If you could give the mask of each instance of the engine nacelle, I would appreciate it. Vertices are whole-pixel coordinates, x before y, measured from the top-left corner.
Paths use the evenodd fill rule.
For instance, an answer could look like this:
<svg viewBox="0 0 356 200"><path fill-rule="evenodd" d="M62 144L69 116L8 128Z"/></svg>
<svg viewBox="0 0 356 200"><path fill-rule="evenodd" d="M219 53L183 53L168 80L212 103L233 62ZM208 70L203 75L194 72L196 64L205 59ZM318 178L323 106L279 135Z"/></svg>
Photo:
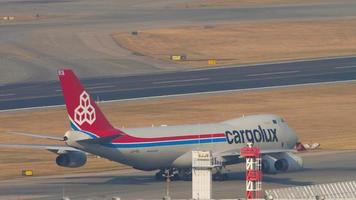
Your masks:
<svg viewBox="0 0 356 200"><path fill-rule="evenodd" d="M275 156L265 155L262 159L262 171L265 173L269 173L286 172L295 171L299 170L303 168L303 160L299 157L291 153L283 152L284 153L275 154Z"/></svg>
<svg viewBox="0 0 356 200"><path fill-rule="evenodd" d="M79 152L69 152L61 154L56 158L56 164L63 167L74 168L80 167L86 164L87 158L86 154L78 151Z"/></svg>
<svg viewBox="0 0 356 200"><path fill-rule="evenodd" d="M262 158L262 172L265 173L272 174L277 173L277 171L275 167L275 162L276 164L277 160L276 158L269 155L264 155Z"/></svg>
<svg viewBox="0 0 356 200"><path fill-rule="evenodd" d="M275 163L275 167L278 171L282 171L284 172L289 171L287 172L301 170L303 167L303 162L302 158L292 153L288 153L287 152L279 154L277 162Z"/></svg>

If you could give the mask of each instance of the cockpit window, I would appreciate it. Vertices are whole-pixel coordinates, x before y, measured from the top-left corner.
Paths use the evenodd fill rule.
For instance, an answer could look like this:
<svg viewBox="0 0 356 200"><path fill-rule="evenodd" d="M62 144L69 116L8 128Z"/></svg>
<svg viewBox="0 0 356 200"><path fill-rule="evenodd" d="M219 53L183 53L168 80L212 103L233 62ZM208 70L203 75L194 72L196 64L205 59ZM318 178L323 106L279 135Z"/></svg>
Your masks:
<svg viewBox="0 0 356 200"><path fill-rule="evenodd" d="M277 120L273 120L271 121L275 124L277 124Z"/></svg>

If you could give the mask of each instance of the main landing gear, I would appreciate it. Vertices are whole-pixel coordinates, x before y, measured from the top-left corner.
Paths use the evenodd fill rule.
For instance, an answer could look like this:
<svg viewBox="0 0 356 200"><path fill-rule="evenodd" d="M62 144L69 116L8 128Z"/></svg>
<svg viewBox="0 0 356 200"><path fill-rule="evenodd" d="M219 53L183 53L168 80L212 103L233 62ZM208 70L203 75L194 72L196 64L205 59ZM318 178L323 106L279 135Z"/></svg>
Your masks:
<svg viewBox="0 0 356 200"><path fill-rule="evenodd" d="M191 181L192 179L192 170L189 168L183 168L179 169L175 168L170 168L172 169L162 169L158 171L155 175L155 179L157 180L164 181L166 178L169 171L169 175L171 178L171 180L176 180ZM213 173L212 178L214 181L224 181L228 179L228 175L227 170L223 167L218 167L213 169Z"/></svg>
<svg viewBox="0 0 356 200"><path fill-rule="evenodd" d="M169 176L170 178L170 180L180 180L180 178L178 174L178 171L175 169L162 169L158 171L155 175L155 179L158 180L162 181L166 180L166 177Z"/></svg>

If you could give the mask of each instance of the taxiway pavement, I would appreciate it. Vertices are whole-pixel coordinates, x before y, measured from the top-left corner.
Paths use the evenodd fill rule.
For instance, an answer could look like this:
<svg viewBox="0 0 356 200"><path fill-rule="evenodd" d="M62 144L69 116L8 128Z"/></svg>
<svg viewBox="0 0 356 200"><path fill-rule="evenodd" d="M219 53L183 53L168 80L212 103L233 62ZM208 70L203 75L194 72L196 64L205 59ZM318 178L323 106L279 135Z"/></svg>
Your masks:
<svg viewBox="0 0 356 200"><path fill-rule="evenodd" d="M23 178L7 181L0 181L0 199L29 199L45 200L60 199L62 195L67 196L74 200L85 199L110 199L114 196L119 197L124 200L129 199L161 199L165 194L165 187L164 182L157 181L153 179L154 172L144 172L130 169L130 170L115 171L96 173L77 174L61 176L49 176L43 177ZM318 152L301 154L304 160L304 170L296 172L284 173L273 175L264 175L263 180L263 188L267 189L325 183L356 180L356 151L340 151L338 152ZM244 197L245 186L243 164L230 167L230 180L221 182L213 182L213 198L230 198ZM176 199L185 199L191 197L191 182L183 181L175 181L171 183L171 196Z"/></svg>
<svg viewBox="0 0 356 200"><path fill-rule="evenodd" d="M81 77L96 77L112 75L138 74L167 71L184 70L191 68L190 66L180 65L139 55L120 47L112 38L111 34L119 32L128 32L156 28L198 25L212 25L222 23L234 23L246 21L327 19L356 17L356 2L351 0L334 0L329 3L296 5L238 7L221 8L217 7L209 8L202 7L188 8L178 8L176 4L182 4L182 1L176 0L167 1L161 0L150 1L144 0L129 1L125 0L109 0L105 1L89 0L23 0L19 1L9 0L0 0L0 16L14 16L28 20L0 21L0 84L24 82L56 80L55 73L58 68L68 66L76 70ZM38 19L33 17L39 15Z"/></svg>

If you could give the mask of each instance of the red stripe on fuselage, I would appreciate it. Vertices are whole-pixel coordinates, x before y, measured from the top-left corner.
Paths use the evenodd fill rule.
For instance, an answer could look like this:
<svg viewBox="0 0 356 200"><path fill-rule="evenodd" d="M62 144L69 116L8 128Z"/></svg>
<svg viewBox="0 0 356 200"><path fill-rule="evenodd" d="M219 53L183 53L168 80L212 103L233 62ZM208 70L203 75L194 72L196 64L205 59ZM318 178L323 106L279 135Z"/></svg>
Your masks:
<svg viewBox="0 0 356 200"><path fill-rule="evenodd" d="M146 142L156 142L167 141L178 140L197 139L203 139L219 137L223 137L226 135L223 133L214 133L212 134L205 134L189 135L177 136L165 137L145 138L131 136L126 134L114 140L113 143L127 143Z"/></svg>

